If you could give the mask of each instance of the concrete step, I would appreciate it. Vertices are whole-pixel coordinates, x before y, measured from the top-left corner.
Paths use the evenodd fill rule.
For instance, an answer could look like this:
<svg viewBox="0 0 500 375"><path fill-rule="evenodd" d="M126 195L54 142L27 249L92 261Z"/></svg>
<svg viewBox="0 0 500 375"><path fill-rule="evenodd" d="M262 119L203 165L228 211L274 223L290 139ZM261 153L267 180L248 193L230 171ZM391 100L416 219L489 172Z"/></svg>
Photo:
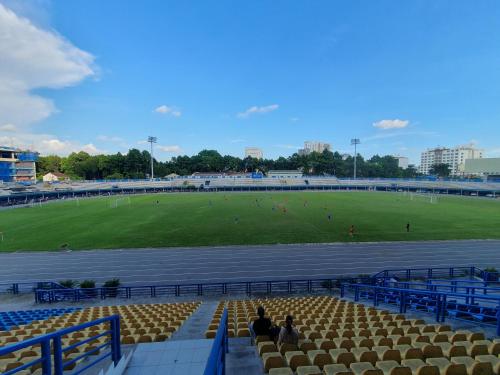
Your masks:
<svg viewBox="0 0 500 375"><path fill-rule="evenodd" d="M219 301L204 301L201 305L184 323L172 336L168 341L177 340L184 340L201 339L205 338L205 333L216 309Z"/></svg>

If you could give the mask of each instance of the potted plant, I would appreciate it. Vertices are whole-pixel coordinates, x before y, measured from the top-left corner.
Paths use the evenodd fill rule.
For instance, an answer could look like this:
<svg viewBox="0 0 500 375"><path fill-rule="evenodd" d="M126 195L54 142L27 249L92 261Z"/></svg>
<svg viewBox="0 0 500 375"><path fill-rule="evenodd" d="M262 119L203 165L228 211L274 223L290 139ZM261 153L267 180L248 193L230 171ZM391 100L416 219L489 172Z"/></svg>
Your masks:
<svg viewBox="0 0 500 375"><path fill-rule="evenodd" d="M60 285L65 288L67 288L74 289L77 284L78 283L74 280L69 279L67 280L63 280L59 281L59 285Z"/></svg>
<svg viewBox="0 0 500 375"><path fill-rule="evenodd" d="M105 292L106 296L112 297L116 297L118 294L118 288L120 285L120 281L117 277L113 279L109 280L104 283L103 286L105 288Z"/></svg>
<svg viewBox="0 0 500 375"><path fill-rule="evenodd" d="M98 292L95 286L95 281L93 280L85 280L80 283L80 288L83 289L90 289L82 291L82 295L85 297L91 298L95 298L98 294Z"/></svg>

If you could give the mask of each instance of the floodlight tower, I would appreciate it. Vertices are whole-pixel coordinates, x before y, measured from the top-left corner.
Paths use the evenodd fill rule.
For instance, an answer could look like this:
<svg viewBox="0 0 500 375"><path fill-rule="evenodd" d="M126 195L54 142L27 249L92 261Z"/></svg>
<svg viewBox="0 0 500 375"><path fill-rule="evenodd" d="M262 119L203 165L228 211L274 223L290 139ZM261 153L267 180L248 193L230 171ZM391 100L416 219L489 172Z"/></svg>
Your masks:
<svg viewBox="0 0 500 375"><path fill-rule="evenodd" d="M357 169L357 145L361 144L360 139L354 138L355 139L351 139L351 145L354 145L354 179L356 179Z"/></svg>
<svg viewBox="0 0 500 375"><path fill-rule="evenodd" d="M150 143L150 147L151 167L151 174L150 176L152 181L154 178L153 159L153 144L156 143L157 143L157 137L153 136L148 136L147 142Z"/></svg>

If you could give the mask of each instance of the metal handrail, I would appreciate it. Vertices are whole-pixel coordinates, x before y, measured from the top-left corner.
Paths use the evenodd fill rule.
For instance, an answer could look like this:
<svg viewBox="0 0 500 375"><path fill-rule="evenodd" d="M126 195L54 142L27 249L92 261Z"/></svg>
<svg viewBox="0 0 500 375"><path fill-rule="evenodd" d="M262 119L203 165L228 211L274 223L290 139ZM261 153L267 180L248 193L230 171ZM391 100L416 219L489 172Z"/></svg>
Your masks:
<svg viewBox="0 0 500 375"><path fill-rule="evenodd" d="M204 375L225 375L225 357L228 350L228 313L227 309L224 309L221 319L208 360L205 368Z"/></svg>
<svg viewBox="0 0 500 375"><path fill-rule="evenodd" d="M249 281L206 283L131 286L87 288L61 289L35 290L35 303L47 303L59 302L66 300L76 302L87 299L104 299L112 297L119 297L129 299L137 295L155 297L162 295L180 296L182 294L188 294L202 296L208 291L216 291L220 294L224 295L236 291L247 295L251 295L260 292L266 292L268 295L274 292L291 293L299 290L308 293L320 288L332 291L335 287L339 288L342 282L371 282L371 278L343 277L338 278L316 279L278 280Z"/></svg>
<svg viewBox="0 0 500 375"><path fill-rule="evenodd" d="M399 297L399 307L400 313L405 313L408 301L413 295L427 296L431 297L436 304L436 321L441 322L445 322L445 316L450 315L449 312L453 310L448 307L449 304L466 306L479 309L486 308L496 311L495 316L491 315L487 315L487 317L496 320L497 335L500 335L500 296L472 295L470 294L416 289L398 288L364 284L343 284L341 287L341 297L345 296L346 287L354 288L354 300L357 301L360 299L361 289L373 290L373 302L374 306L378 306L379 302L379 291L387 293L390 292ZM495 302L497 307L487 306L480 306L476 304L477 299L480 301ZM460 303L448 301L448 297L464 298L465 303ZM480 313L475 315L481 315Z"/></svg>
<svg viewBox="0 0 500 375"><path fill-rule="evenodd" d="M119 315L114 315L99 319L72 327L65 328L55 332L50 333L0 348L0 357L34 345L41 345L41 353L40 357L4 373L4 375L10 375L29 368L35 365L41 364L43 375L62 375L65 367L67 367L81 359L86 358L101 349L108 347L110 348L110 352L99 356L84 367L72 373L76 375L81 373L110 356L116 367L121 357L120 334L120 319ZM62 346L62 337L71 333L104 323L110 322L110 329L95 335L75 344L65 347ZM64 362L63 353L91 341L109 334L111 335L110 341L100 345L96 348L69 361ZM51 346L54 350L51 354Z"/></svg>

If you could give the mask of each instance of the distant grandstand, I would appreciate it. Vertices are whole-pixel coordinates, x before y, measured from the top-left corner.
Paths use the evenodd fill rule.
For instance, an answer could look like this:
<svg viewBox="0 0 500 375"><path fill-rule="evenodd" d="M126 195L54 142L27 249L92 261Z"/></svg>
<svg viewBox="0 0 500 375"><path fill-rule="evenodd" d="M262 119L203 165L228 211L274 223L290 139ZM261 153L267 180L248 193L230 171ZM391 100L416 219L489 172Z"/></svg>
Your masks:
<svg viewBox="0 0 500 375"><path fill-rule="evenodd" d="M253 191L272 191L331 190L405 192L460 195L496 198L500 195L500 182L489 182L478 180L471 181L465 180L434 180L418 179L414 180L398 179L341 179L333 177L324 177L314 176L298 178L262 178L221 176L217 177L209 176L202 178L198 176L190 176L165 179L147 180L118 180L72 181L50 184L39 184L22 187L12 184L4 184L0 189L0 205L26 204L33 200L37 201L70 197L78 197L117 194L153 193L162 192L182 192Z"/></svg>

